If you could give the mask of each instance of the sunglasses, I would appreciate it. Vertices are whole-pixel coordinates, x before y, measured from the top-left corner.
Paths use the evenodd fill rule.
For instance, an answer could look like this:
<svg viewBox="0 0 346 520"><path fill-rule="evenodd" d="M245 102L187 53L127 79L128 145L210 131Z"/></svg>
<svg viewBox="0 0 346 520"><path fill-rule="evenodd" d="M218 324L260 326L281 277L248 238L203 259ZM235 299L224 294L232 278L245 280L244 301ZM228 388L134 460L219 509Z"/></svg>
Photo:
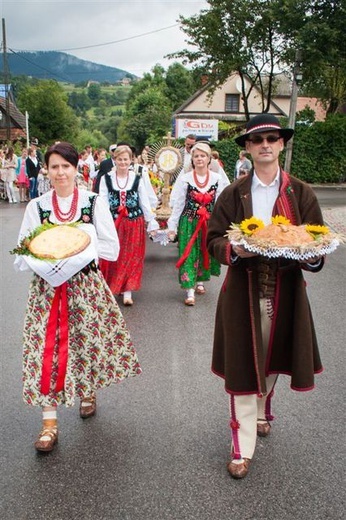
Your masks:
<svg viewBox="0 0 346 520"><path fill-rule="evenodd" d="M265 137L263 137L259 135L255 135L250 139L247 140L251 142L254 144L262 144L265 140L269 143L274 143L281 139L281 136L271 135L269 135Z"/></svg>

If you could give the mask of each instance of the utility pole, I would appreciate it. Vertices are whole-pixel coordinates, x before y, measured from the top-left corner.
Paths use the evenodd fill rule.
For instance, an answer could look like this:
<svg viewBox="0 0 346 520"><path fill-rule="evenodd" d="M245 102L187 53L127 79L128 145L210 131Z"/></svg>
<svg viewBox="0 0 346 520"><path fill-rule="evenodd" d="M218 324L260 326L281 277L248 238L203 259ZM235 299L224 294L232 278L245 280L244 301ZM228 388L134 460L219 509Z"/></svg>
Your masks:
<svg viewBox="0 0 346 520"><path fill-rule="evenodd" d="M29 148L29 142L30 144L29 137L29 115L27 111L25 112L26 126L26 136L27 144L27 148Z"/></svg>
<svg viewBox="0 0 346 520"><path fill-rule="evenodd" d="M296 113L296 109L298 93L298 88L300 84L302 79L301 68L301 64L302 58L300 50L296 50L294 67L293 70L293 76L291 98L290 103L289 118L289 122L288 127L294 129L295 127ZM290 172L293 148L293 137L287 142L286 149L284 169L286 172Z"/></svg>
<svg viewBox="0 0 346 520"><path fill-rule="evenodd" d="M3 72L4 78L5 94L6 128L6 138L9 143L11 139L10 124L10 111L9 88L9 73L7 57L6 37L5 20L3 17L2 22L3 46Z"/></svg>

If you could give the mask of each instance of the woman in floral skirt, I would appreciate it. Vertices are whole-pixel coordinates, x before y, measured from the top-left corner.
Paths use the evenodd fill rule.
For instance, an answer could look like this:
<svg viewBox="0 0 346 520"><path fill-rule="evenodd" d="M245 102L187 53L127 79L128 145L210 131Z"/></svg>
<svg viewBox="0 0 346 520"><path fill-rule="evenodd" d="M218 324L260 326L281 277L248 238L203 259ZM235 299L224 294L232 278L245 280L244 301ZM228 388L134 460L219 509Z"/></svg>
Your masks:
<svg viewBox="0 0 346 520"><path fill-rule="evenodd" d="M204 282L210 280L211 275L220 276L220 264L208 254L206 246L207 223L217 198L226 184L219 174L209 169L211 158L211 150L208 144L198 141L191 150L192 170L179 176L175 184L175 200L170 218L167 223L169 239L173 240L178 235L179 253L180 257L177 264L179 271L179 281L182 288L186 290L185 305L190 306L195 305L195 294L205 294Z"/></svg>
<svg viewBox="0 0 346 520"><path fill-rule="evenodd" d="M98 267L98 257L115 261L119 252L118 237L107 205L94 193L76 188L75 179L77 174L78 152L68 143L61 142L50 147L45 156L49 177L54 189L29 202L25 212L19 235L19 245L16 249L15 269L22 270L34 269L34 274L30 286L24 326L23 391L24 400L27 404L43 407L43 425L35 445L37 450L46 452L52 450L58 439L57 405L73 406L76 398L80 399L80 417L87 418L95 414L96 408L96 391L131 376L140 375L141 369L121 312ZM76 223L90 235L92 241L86 250L62 261L50 262L34 259L26 254L24 238L28 236L42 224L46 228L49 224L65 224Z"/></svg>

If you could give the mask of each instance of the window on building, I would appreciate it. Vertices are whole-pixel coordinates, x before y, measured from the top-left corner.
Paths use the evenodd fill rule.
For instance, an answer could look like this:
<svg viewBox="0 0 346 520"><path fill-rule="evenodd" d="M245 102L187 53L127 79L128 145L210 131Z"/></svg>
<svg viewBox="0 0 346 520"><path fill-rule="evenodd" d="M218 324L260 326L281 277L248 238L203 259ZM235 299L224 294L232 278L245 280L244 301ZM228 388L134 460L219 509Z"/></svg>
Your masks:
<svg viewBox="0 0 346 520"><path fill-rule="evenodd" d="M231 113L239 112L239 105L240 95L238 94L226 94L225 103L225 112L233 112Z"/></svg>

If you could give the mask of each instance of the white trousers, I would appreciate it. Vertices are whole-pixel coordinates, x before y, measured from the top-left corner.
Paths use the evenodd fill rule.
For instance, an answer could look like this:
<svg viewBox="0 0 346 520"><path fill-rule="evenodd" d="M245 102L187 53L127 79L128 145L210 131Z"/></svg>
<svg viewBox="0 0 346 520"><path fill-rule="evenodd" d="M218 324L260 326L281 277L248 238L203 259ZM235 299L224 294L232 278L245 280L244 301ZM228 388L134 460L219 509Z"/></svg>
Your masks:
<svg viewBox="0 0 346 520"><path fill-rule="evenodd" d="M271 399L274 392L274 388L277 378L277 374L271 374L266 379L267 394L260 398L256 394L244 395L230 395L230 422L232 441L231 455L232 459L252 458L255 450L257 435L257 421L269 421L273 419L271 412ZM265 358L267 357L269 340L273 314L272 303L269 299L260 299L262 338Z"/></svg>
<svg viewBox="0 0 346 520"><path fill-rule="evenodd" d="M9 182L6 181L5 184L6 192L9 202L16 202L14 186L13 181Z"/></svg>

